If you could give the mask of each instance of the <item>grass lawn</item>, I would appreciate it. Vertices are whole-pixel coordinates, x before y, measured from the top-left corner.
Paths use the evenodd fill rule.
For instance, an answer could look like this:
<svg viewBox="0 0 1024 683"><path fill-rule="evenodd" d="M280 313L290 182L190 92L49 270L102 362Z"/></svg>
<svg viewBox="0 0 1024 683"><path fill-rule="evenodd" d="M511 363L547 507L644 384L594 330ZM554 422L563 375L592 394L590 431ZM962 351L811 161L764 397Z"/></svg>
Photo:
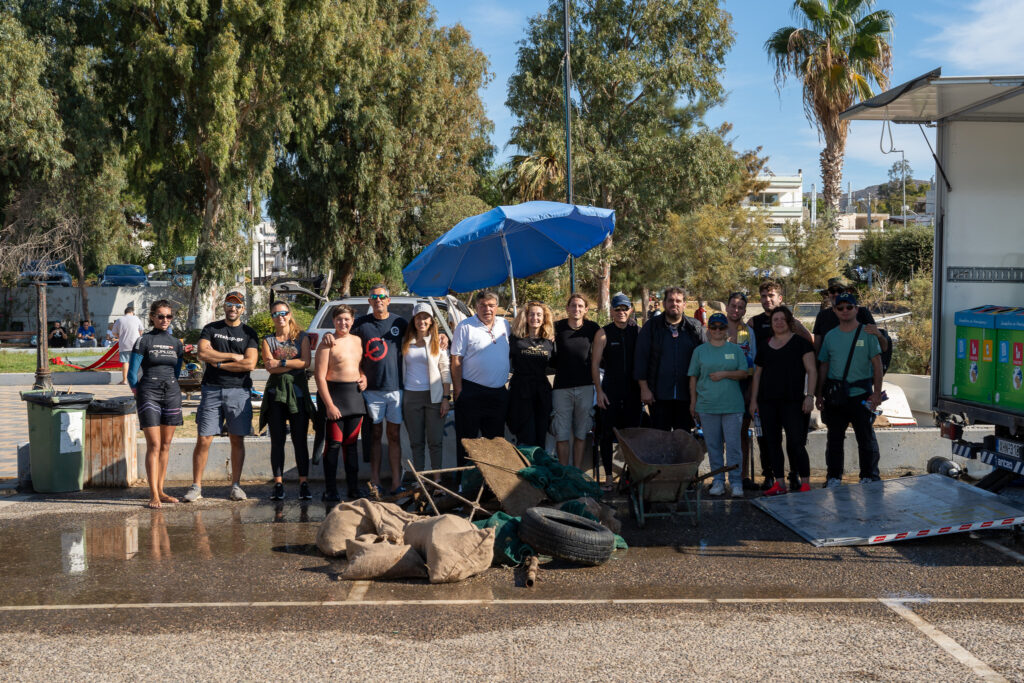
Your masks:
<svg viewBox="0 0 1024 683"><path fill-rule="evenodd" d="M36 353L15 352L6 350L0 350L0 373L34 373L36 369ZM76 359L82 359L79 364L86 365L99 357L105 349L62 349L55 351L50 351L50 358L65 357L72 359L73 363ZM50 370L54 372L69 371L74 369L50 364Z"/></svg>

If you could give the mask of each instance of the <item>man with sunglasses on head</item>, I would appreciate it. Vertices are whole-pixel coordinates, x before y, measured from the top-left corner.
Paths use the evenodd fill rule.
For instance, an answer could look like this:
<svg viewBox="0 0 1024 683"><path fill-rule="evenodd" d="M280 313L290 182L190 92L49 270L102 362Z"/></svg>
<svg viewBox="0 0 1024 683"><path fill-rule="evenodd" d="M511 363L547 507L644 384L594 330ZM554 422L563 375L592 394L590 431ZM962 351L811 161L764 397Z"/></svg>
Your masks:
<svg viewBox="0 0 1024 683"><path fill-rule="evenodd" d="M639 381L642 402L649 406L653 427L667 431L678 429L690 430L695 426L691 415L688 371L694 348L707 341L706 328L694 319L686 317L683 312L686 295L682 287L669 287L663 292L664 313L646 322L638 336L633 376Z"/></svg>
<svg viewBox="0 0 1024 683"><path fill-rule="evenodd" d="M390 296L388 288L383 283L372 286L369 296L370 313L359 317L353 322L351 333L359 337L363 346L361 369L366 377L366 387L363 392L363 397L372 426L369 434L363 433L364 458L368 451L371 467L371 483L381 489L382 440L385 420L388 446L388 460L391 471L391 494L401 493L404 489L401 484L401 449L400 432L402 421L402 408L401 345L408 323L404 318L389 311Z"/></svg>
<svg viewBox="0 0 1024 683"><path fill-rule="evenodd" d="M879 480L879 449L873 428L874 408L881 404L882 376L881 349L877 337L865 333L868 327L857 320L857 298L852 294L846 292L836 295L833 308L840 323L824 336L817 356L820 366L815 393L817 406L827 427L826 459L827 471L826 488L835 488L841 486L844 467L844 444L847 427L852 425L858 446L861 483ZM831 383L830 392L833 397L826 405L826 383Z"/></svg>
<svg viewBox="0 0 1024 683"><path fill-rule="evenodd" d="M225 297L223 305L225 318L207 325L202 329L198 346L198 359L206 364L201 387L201 400L196 415L198 436L193 454L193 484L183 497L184 502L193 502L202 498L202 480L212 439L226 430L230 436L232 483L229 499L236 501L246 500L247 496L239 484L245 457L244 438L252 432L251 371L256 367L259 343L257 332L241 321L245 308L244 293L231 290Z"/></svg>
<svg viewBox="0 0 1024 683"><path fill-rule="evenodd" d="M459 467L465 466L466 452L462 444L463 439L480 437L493 438L504 436L509 400L507 386L510 370L510 324L505 318L496 316L498 297L493 291L485 290L477 293L475 300L476 315L460 322L453 332L450 369L454 396L457 461Z"/></svg>
<svg viewBox="0 0 1024 683"><path fill-rule="evenodd" d="M825 308L818 312L813 326L814 344L816 353L820 352L823 341L827 333L839 326L840 320L834 309L836 300L839 295L845 293L852 293L856 298L856 293L852 289L852 282L839 276L828 280L827 294L829 299L829 307ZM872 315L866 307L856 305L856 321L864 325L863 333L876 337L883 352L888 349L888 341L878 328Z"/></svg>

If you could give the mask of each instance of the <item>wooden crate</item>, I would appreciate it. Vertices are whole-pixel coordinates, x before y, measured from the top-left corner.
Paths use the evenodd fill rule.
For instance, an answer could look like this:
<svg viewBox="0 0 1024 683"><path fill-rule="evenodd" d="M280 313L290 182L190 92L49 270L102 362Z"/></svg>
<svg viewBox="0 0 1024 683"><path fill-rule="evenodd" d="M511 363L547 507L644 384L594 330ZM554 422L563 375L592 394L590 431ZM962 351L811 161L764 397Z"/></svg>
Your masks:
<svg viewBox="0 0 1024 683"><path fill-rule="evenodd" d="M83 457L85 462L84 486L100 488L123 487L131 486L138 479L137 446L136 434L139 428L137 415L133 412L125 415L86 414L86 431Z"/></svg>

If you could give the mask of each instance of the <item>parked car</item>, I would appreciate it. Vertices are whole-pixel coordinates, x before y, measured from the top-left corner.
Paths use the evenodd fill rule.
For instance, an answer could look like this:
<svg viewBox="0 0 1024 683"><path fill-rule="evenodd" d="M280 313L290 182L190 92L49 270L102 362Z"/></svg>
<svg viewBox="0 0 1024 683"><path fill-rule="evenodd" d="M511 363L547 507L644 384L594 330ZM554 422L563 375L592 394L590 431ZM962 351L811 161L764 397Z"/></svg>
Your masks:
<svg viewBox="0 0 1024 683"><path fill-rule="evenodd" d="M47 285L72 287L72 279L70 274L63 263L46 260L34 260L26 263L19 275L19 286L24 286L36 281L44 281Z"/></svg>
<svg viewBox="0 0 1024 683"><path fill-rule="evenodd" d="M123 286L136 286L149 287L149 281L144 269L141 266L129 264L106 265L99 284L104 287Z"/></svg>
<svg viewBox="0 0 1024 683"><path fill-rule="evenodd" d="M181 287L191 287L192 283L192 277L195 266L195 256L180 256L175 258L173 263L171 281L173 285Z"/></svg>
<svg viewBox="0 0 1024 683"><path fill-rule="evenodd" d="M354 308L357 317L372 312L366 296L361 297L348 297L323 303L314 316L308 329L311 339L311 349L315 350L317 343L322 335L333 331L334 326L329 313L337 305L346 304ZM433 298L441 313L445 315L450 330L462 320L472 316L472 312L460 301L452 296ZM392 295L389 304L389 312L399 315L407 321L411 320L413 308L417 302L429 300L425 297ZM440 331L445 332L443 324Z"/></svg>

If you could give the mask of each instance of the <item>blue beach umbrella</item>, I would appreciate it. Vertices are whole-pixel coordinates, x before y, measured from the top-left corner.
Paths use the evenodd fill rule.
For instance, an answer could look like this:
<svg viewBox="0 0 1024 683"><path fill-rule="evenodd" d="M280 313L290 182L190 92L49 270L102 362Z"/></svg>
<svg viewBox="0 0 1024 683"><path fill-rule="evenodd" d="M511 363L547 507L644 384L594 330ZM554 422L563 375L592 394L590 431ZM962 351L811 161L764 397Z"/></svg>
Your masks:
<svg viewBox="0 0 1024 683"><path fill-rule="evenodd" d="M423 296L442 296L451 291L464 292L498 285L507 279L527 277L564 263L570 255L578 257L604 241L614 230L615 210L553 202L535 201L512 206L499 206L485 213L467 218L426 247L402 272L410 292ZM512 297L515 304L514 283Z"/></svg>

